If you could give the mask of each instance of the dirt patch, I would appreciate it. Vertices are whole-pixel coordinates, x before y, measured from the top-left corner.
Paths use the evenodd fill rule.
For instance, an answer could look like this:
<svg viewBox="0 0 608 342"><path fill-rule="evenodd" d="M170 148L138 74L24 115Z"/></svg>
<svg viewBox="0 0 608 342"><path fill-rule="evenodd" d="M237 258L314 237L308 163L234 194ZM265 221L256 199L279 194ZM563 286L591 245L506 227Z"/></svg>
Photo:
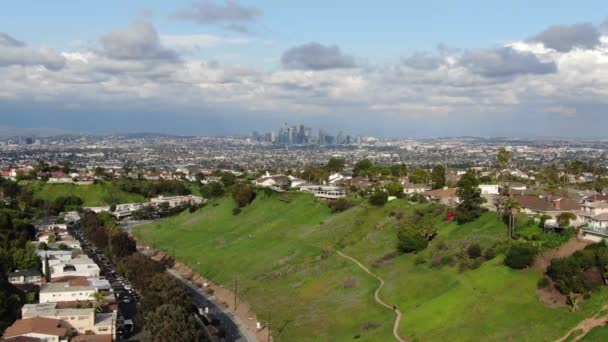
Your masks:
<svg viewBox="0 0 608 342"><path fill-rule="evenodd" d="M578 238L574 237L564 244L554 249L547 251L536 258L533 267L536 270L545 273L552 259L557 258L562 258L567 257L571 255L575 252L583 249L587 246L591 244L591 242L577 239Z"/></svg>
<svg viewBox="0 0 608 342"><path fill-rule="evenodd" d="M569 340L569 339L574 342L579 341L585 336L593 329L597 327L605 326L608 322L608 316L602 316L601 314L604 310L608 309L608 304L601 309L599 313L590 318L586 319L581 322L567 333L561 338L555 341L558 342L563 342Z"/></svg>
<svg viewBox="0 0 608 342"><path fill-rule="evenodd" d="M551 308L560 308L568 306L567 301L567 297L559 292L555 287L551 284L552 285L542 289L538 289L537 292L539 299L546 307Z"/></svg>

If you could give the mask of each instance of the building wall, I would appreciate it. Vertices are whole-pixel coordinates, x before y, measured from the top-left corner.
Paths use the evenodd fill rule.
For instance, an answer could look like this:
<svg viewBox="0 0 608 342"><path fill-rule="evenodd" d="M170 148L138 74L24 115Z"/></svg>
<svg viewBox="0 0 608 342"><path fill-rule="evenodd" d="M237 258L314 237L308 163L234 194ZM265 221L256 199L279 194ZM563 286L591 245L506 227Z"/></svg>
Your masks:
<svg viewBox="0 0 608 342"><path fill-rule="evenodd" d="M89 290L84 290L65 292L40 292L39 297L40 297L39 302L41 303L58 302L81 301L87 301L92 300L92 295L96 292L94 288Z"/></svg>

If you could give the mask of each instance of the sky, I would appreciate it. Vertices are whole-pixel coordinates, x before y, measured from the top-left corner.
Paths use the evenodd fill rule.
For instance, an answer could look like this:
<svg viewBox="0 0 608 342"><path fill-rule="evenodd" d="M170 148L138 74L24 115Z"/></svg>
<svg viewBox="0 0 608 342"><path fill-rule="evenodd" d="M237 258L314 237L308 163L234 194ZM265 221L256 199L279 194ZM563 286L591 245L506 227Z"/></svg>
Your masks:
<svg viewBox="0 0 608 342"><path fill-rule="evenodd" d="M605 137L608 120L608 22L602 1L585 1L584 6L567 1L409 1L387 0L367 1L189 0L171 1L115 0L93 1L60 0L52 1L4 0L0 16L0 127L51 128L91 133L152 132L192 135L226 135L273 130L286 123L379 137L488 136L541 137Z"/></svg>

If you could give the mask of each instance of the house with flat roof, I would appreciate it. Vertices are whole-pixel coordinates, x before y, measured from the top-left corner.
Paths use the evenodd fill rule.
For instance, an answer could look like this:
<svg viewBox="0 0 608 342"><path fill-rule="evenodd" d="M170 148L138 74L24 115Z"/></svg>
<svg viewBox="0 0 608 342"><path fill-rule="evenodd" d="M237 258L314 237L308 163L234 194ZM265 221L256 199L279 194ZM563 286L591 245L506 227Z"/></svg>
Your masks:
<svg viewBox="0 0 608 342"><path fill-rule="evenodd" d="M73 286L66 282L60 283L48 283L41 286L39 294L39 303L60 302L89 301L91 301L94 295L97 291L95 287L89 286Z"/></svg>
<svg viewBox="0 0 608 342"><path fill-rule="evenodd" d="M100 274L100 268L93 260L86 256L82 255L66 261L62 260L53 260L49 259L50 274L51 278L71 276L92 277L98 277ZM46 274L46 269L43 262L43 270Z"/></svg>
<svg viewBox="0 0 608 342"><path fill-rule="evenodd" d="M39 284L42 280L42 275L40 271L36 270L16 270L15 272L11 272L7 273L7 277L9 282L14 285L31 284Z"/></svg>
<svg viewBox="0 0 608 342"><path fill-rule="evenodd" d="M3 340L13 339L18 341L17 337L23 337L30 338L34 341L59 342L68 341L68 329L62 326L61 320L41 317L34 317L17 320L6 329L3 335Z"/></svg>

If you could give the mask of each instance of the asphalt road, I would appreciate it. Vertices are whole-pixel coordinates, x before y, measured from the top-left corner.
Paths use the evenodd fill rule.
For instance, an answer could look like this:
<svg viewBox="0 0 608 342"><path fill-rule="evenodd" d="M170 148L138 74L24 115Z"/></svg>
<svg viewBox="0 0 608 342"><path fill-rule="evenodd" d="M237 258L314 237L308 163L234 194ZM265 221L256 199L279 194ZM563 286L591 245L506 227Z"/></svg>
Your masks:
<svg viewBox="0 0 608 342"><path fill-rule="evenodd" d="M208 316L219 321L221 330L225 332L224 337L219 339L219 341L234 342L255 342L256 338L250 335L243 329L241 329L235 318L230 314L225 311L217 304L210 299L207 294L202 291L198 287L182 277L176 272L172 270L166 270L169 273L185 285L186 290L188 291L192 298L193 303L199 308L204 310L207 306L209 310Z"/></svg>
<svg viewBox="0 0 608 342"><path fill-rule="evenodd" d="M83 251L100 267L100 275L109 281L114 292L117 298L118 306L118 321L129 320L129 319L134 321L137 314L137 304L139 300L139 296L125 278L121 277L116 270L110 258L102 252L98 250L91 244L77 227L72 227L71 233L81 244ZM132 332L123 331L119 324L117 324L117 341L132 340L137 340L141 331L141 327L135 326Z"/></svg>

